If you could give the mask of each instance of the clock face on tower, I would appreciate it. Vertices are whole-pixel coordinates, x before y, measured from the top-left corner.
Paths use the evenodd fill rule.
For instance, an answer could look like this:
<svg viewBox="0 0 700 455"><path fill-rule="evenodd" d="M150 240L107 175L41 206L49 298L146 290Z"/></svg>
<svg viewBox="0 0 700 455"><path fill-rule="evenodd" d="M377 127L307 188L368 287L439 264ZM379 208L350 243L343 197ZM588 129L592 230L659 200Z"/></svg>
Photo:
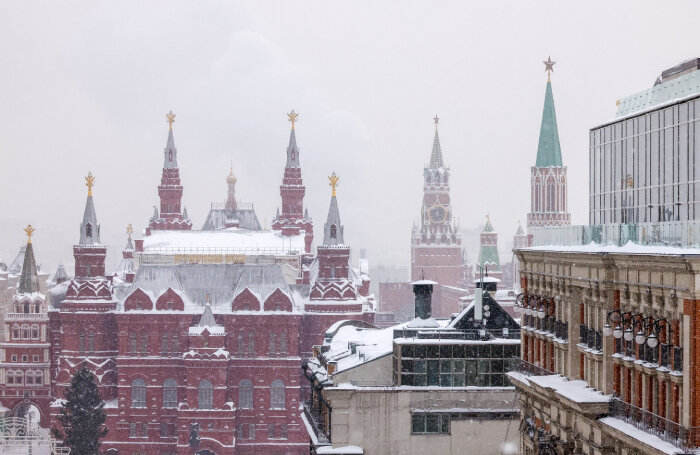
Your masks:
<svg viewBox="0 0 700 455"><path fill-rule="evenodd" d="M447 211L443 205L436 204L429 208L428 214L430 221L434 223L442 223L446 221L447 217Z"/></svg>

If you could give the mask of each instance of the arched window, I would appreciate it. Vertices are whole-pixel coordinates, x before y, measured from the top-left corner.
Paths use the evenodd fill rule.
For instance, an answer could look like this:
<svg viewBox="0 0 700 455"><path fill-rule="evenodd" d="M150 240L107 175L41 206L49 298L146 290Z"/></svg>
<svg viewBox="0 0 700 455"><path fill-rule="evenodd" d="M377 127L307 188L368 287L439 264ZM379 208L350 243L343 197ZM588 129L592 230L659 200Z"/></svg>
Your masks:
<svg viewBox="0 0 700 455"><path fill-rule="evenodd" d="M255 338L254 332L249 332L248 337L248 355L252 358L255 354L255 343L254 336Z"/></svg>
<svg viewBox="0 0 700 455"><path fill-rule="evenodd" d="M332 224L330 227L330 237L334 239L337 237L337 228L335 224Z"/></svg>
<svg viewBox="0 0 700 455"><path fill-rule="evenodd" d="M146 408L146 386L144 380L139 378L133 380L131 387L132 397L132 408Z"/></svg>
<svg viewBox="0 0 700 455"><path fill-rule="evenodd" d="M20 339L20 326L16 324L12 326L12 338L16 340Z"/></svg>
<svg viewBox="0 0 700 455"><path fill-rule="evenodd" d="M280 335L279 340L279 353L282 355L287 355L287 336L286 332L282 332Z"/></svg>
<svg viewBox="0 0 700 455"><path fill-rule="evenodd" d="M15 371L15 384L18 385L22 385L24 382L24 375L23 371L19 370L21 371Z"/></svg>
<svg viewBox="0 0 700 455"><path fill-rule="evenodd" d="M172 161L173 157L173 153L171 148L169 151L169 160Z"/></svg>
<svg viewBox="0 0 700 455"><path fill-rule="evenodd" d="M30 306L29 302L24 302L23 309L23 311L25 314L30 313Z"/></svg>
<svg viewBox="0 0 700 455"><path fill-rule="evenodd" d="M29 339L30 337L30 329L28 324L23 324L22 327L22 339Z"/></svg>
<svg viewBox="0 0 700 455"><path fill-rule="evenodd" d="M274 356L276 352L276 334L272 333L270 333L269 346L269 356Z"/></svg>
<svg viewBox="0 0 700 455"><path fill-rule="evenodd" d="M31 338L35 340L38 340L39 338L39 328L38 324L33 324L31 327Z"/></svg>
<svg viewBox="0 0 700 455"><path fill-rule="evenodd" d="M163 407L168 408L173 408L177 407L178 400L177 387L177 381L171 378L169 378L164 381L163 388Z"/></svg>
<svg viewBox="0 0 700 455"><path fill-rule="evenodd" d="M78 349L81 354L84 354L85 352L85 340L86 338L84 333L80 333L78 343Z"/></svg>
<svg viewBox="0 0 700 455"><path fill-rule="evenodd" d="M270 405L271 409L285 409L286 405L286 394L285 385L283 381L277 379L272 382L270 387L271 401Z"/></svg>
<svg viewBox="0 0 700 455"><path fill-rule="evenodd" d="M238 335L238 356L240 357L244 357L246 352L245 347L244 335L241 331Z"/></svg>
<svg viewBox="0 0 700 455"><path fill-rule="evenodd" d="M203 380L199 383L198 390L198 409L213 409L213 387L211 382L207 380Z"/></svg>
<svg viewBox="0 0 700 455"><path fill-rule="evenodd" d="M43 381L43 373L39 370L38 369L35 373L35 378L34 383L37 385L42 385Z"/></svg>
<svg viewBox="0 0 700 455"><path fill-rule="evenodd" d="M8 385L12 385L15 384L15 375L14 371L8 371L7 376L7 383Z"/></svg>
<svg viewBox="0 0 700 455"><path fill-rule="evenodd" d="M26 385L33 385L34 383L34 374L32 371L28 371L26 375Z"/></svg>
<svg viewBox="0 0 700 455"><path fill-rule="evenodd" d="M554 212L555 210L555 186L553 182L549 181L547 185L547 211L550 212Z"/></svg>
<svg viewBox="0 0 700 455"><path fill-rule="evenodd" d="M253 405L253 385L251 381L247 379L243 379L239 384L239 395L238 400L240 409L252 409Z"/></svg>
<svg viewBox="0 0 700 455"><path fill-rule="evenodd" d="M86 237L92 237L92 225L89 223L87 223L86 226Z"/></svg>

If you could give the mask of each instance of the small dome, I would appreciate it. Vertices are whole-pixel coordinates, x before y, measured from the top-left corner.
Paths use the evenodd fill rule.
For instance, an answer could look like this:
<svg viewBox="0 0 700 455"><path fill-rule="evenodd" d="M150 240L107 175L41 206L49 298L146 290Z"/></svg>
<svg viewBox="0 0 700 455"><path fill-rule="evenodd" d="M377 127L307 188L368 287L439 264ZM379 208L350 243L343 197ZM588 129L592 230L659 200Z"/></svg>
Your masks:
<svg viewBox="0 0 700 455"><path fill-rule="evenodd" d="M227 183L236 183L237 179L233 172L232 168L231 167L230 173L227 177L226 179Z"/></svg>

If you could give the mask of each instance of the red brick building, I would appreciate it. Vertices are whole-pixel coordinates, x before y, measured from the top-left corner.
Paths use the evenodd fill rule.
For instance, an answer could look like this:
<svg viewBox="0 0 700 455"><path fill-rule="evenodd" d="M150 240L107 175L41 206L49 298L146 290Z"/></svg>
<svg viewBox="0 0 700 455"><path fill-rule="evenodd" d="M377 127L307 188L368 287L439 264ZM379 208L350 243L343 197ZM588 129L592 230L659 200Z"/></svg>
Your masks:
<svg viewBox="0 0 700 455"><path fill-rule="evenodd" d="M466 288L472 287L471 267L465 263L461 234L452 213L450 193L450 168L444 164L438 132L438 120L435 116L435 134L429 164L424 168L423 193L421 204L420 224L413 226L411 236L411 281L426 279L439 283L433 295L433 316L440 318L448 318L451 314L459 311L459 299L467 294ZM413 315L413 304L411 288L409 283L380 283L380 309L382 313L394 313L397 321L405 320L404 315Z"/></svg>
<svg viewBox="0 0 700 455"><path fill-rule="evenodd" d="M0 389L2 389L2 404L4 413L10 413L14 416L27 418L32 423L44 426L48 425L48 411L51 398L50 390L49 353L47 300L44 294L40 293L39 278L31 240L32 226L25 228L28 238L18 287L4 320L7 338L0 342Z"/></svg>
<svg viewBox="0 0 700 455"><path fill-rule="evenodd" d="M316 258L305 248L313 233L308 216L298 217L303 202L298 191L282 192L284 210L280 230L270 231L229 227L213 231L161 230L152 221L146 237L135 241L133 260L139 264L134 276L126 281L103 277L106 248L102 245L90 186L78 244L74 246L76 277L67 284L65 298L50 309L53 398L62 397L73 373L84 364L95 373L104 400L109 432L101 446L109 453L162 455L167 454L308 454L308 439L300 419L303 392L300 371L301 357L310 355L313 346L322 344L326 328L343 319L374 320L374 300L369 294L370 277L350 265L350 247L344 244L337 198L333 191L322 245L318 246ZM295 134L292 130L286 165L294 164L301 185ZM174 202L181 192L162 192L160 186L161 207ZM286 236L289 247L280 252L266 244ZM50 409L54 424L61 400L57 399ZM170 128L166 150L175 146ZM224 247L211 247L213 241L223 242ZM180 172L175 165L169 172Z"/></svg>

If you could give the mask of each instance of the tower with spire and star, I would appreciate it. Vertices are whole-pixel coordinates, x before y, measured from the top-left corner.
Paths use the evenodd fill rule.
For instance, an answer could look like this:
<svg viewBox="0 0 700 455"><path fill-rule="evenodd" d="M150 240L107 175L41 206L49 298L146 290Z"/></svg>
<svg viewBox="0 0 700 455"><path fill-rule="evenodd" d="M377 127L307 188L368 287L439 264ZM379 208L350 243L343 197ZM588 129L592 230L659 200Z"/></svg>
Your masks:
<svg viewBox="0 0 700 455"><path fill-rule="evenodd" d="M531 229L539 227L571 225L571 220L567 205L567 168L563 166L551 80L551 75L555 63L550 57L544 62L547 75L547 80L537 154L535 166L531 167L531 209L527 216L527 222L528 234L532 234Z"/></svg>
<svg viewBox="0 0 700 455"><path fill-rule="evenodd" d="M305 194L305 187L302 180L300 161L300 152L296 140L295 125L300 115L293 110L287 115L291 125L290 137L286 153L286 162L282 184L279 189L282 201L282 210L275 215L272 224L272 229L281 231L284 236L294 236L299 235L301 231L305 232L305 252L310 254L313 237L313 223L303 205L303 201Z"/></svg>
<svg viewBox="0 0 700 455"><path fill-rule="evenodd" d="M465 287L465 265L463 261L462 239L452 211L450 192L450 168L445 165L438 132L439 118L437 114L433 119L435 128L432 148L428 165L424 168L423 191L420 214L420 222L412 228L411 257L411 281L425 279L435 281L441 285L451 287ZM433 313L438 317L448 317L458 309L457 305L458 299L441 298L441 293L438 287L433 298Z"/></svg>
<svg viewBox="0 0 700 455"><path fill-rule="evenodd" d="M32 236L36 230L29 224L24 230L27 236L27 242L19 282L11 304L6 310L3 318L7 336L0 339L0 369L3 373L0 377L0 387L3 391L2 405L13 411L12 416L39 420L33 422L43 427L49 427L49 408L52 398L50 394L51 378L49 363L49 322L47 301L45 295L41 293L36 262L33 251Z"/></svg>
<svg viewBox="0 0 700 455"><path fill-rule="evenodd" d="M155 230L191 230L192 226L191 221L187 215L187 211L181 207L181 203L183 191L183 186L181 185L177 160L177 149L174 144L173 125L176 115L171 111L165 116L169 126L168 136L164 153L164 161L161 179L161 183L158 187L158 193L160 200L160 211L155 206L153 215L149 221L148 232Z"/></svg>

